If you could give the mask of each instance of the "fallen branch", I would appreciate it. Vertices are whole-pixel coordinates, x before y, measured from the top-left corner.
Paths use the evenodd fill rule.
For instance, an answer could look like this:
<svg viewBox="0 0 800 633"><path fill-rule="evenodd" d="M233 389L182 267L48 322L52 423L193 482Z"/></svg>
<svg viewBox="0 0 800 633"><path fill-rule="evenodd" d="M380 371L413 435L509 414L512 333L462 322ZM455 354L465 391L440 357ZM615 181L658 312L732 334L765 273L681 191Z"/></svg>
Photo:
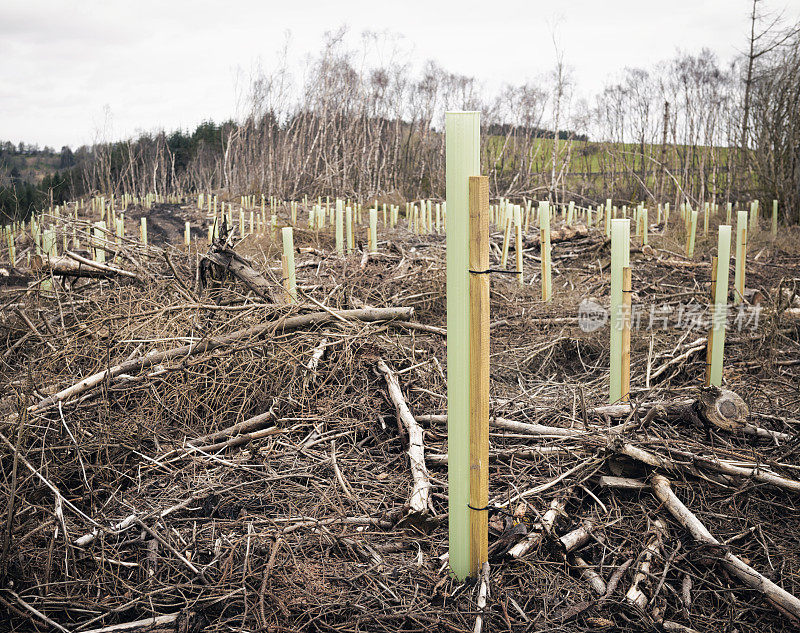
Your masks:
<svg viewBox="0 0 800 633"><path fill-rule="evenodd" d="M136 514L131 514L115 524L111 526L110 533L119 533L138 523L139 521L147 519L156 514L162 519L168 516L174 512L188 507L191 503L199 499L199 495L195 495L184 500L158 513L151 512L140 517ZM80 547L85 547L91 544L95 540L99 533L97 529L91 532L83 535L75 540L74 544Z"/></svg>
<svg viewBox="0 0 800 633"><path fill-rule="evenodd" d="M170 624L176 621L180 614L178 613L171 614L138 620L119 624L111 625L99 628L82 631L81 633L109 633L130 632L146 629L151 629L158 626Z"/></svg>
<svg viewBox="0 0 800 633"><path fill-rule="evenodd" d="M105 278L124 277L142 282L141 278L136 274L120 268L91 260L73 252L69 251L62 256L38 258L32 259L31 266L33 270L46 270L54 275L68 277Z"/></svg>
<svg viewBox="0 0 800 633"><path fill-rule="evenodd" d="M477 605L479 613L476 617L473 633L481 633L484 619L487 601L490 595L489 582L490 567L488 562L484 562L481 569L481 578L477 601Z"/></svg>
<svg viewBox="0 0 800 633"><path fill-rule="evenodd" d="M654 533L648 543L640 560L630 588L625 597L628 602L637 606L644 611L649 601L638 585L650 576L650 568L653 557L658 550L661 538L666 527L660 519L656 519L653 523Z"/></svg>
<svg viewBox="0 0 800 633"><path fill-rule="evenodd" d="M579 224L571 227L565 226L564 227L551 229L550 234L550 239L551 243L570 241L576 239L587 237L589 233L587 225ZM529 248L533 246L539 246L541 241L540 234L536 234L525 236L523 248Z"/></svg>
<svg viewBox="0 0 800 633"><path fill-rule="evenodd" d="M575 438L582 435L586 435L586 431L578 429L569 429L515 421L504 418L490 417L489 422L489 427L502 429L528 435L539 436L549 436ZM417 421L437 423L447 423L447 415L428 415L417 415Z"/></svg>
<svg viewBox="0 0 800 633"><path fill-rule="evenodd" d="M397 377L393 370L380 358L377 365L380 372L384 375L391 400L395 407L397 415L408 433L408 454L410 461L413 480L413 488L409 501L410 513L421 516L427 514L430 504L430 490L431 486L424 458L424 446L422 429L414 418L405 400Z"/></svg>
<svg viewBox="0 0 800 633"><path fill-rule="evenodd" d="M564 515L564 509L566 505L566 498L560 498L551 500L550 507L544 514L539 525L541 531L531 532L523 540L512 547L508 553L511 558L521 558L532 549L538 547L546 533L551 532L556 522L559 517Z"/></svg>
<svg viewBox="0 0 800 633"><path fill-rule="evenodd" d="M588 543L595 528L594 524L590 521L586 520L579 527L561 536L558 541L563 550L567 554L579 549Z"/></svg>
<svg viewBox="0 0 800 633"><path fill-rule="evenodd" d="M374 308L313 313L304 315L282 318L208 339L203 341L159 352L154 352L146 356L128 361L96 373L52 395L29 407L29 412L34 413L39 412L62 401L69 399L97 386L106 380L124 373L133 373L174 358L185 358L227 346L244 339L256 338L268 333L276 334L328 323L336 317L346 321L358 321L371 322L410 318L413 314L413 308L401 307L397 308Z"/></svg>
<svg viewBox="0 0 800 633"><path fill-rule="evenodd" d="M277 292L279 288L278 284L270 282L253 268L247 261L232 250L214 245L203 257L201 264L201 279L204 279L211 265L215 266L223 273L230 273L236 277L250 290L270 303L275 303L275 299L272 293L273 289Z"/></svg>
<svg viewBox="0 0 800 633"><path fill-rule="evenodd" d="M588 583L594 592L600 596L606 595L607 590L607 585L599 573L596 572L592 566L587 563L584 559L579 556L575 555L572 557L572 563L580 572L581 577Z"/></svg>
<svg viewBox="0 0 800 633"><path fill-rule="evenodd" d="M796 620L800 620L800 599L785 590L755 570L729 551L724 551L724 546L713 536L699 519L680 501L673 491L668 478L656 474L652 479L652 486L656 495L673 517L688 530L694 539L720 551L721 555L720 562L729 573L743 582L746 586L759 592L763 595L780 610L789 614Z"/></svg>

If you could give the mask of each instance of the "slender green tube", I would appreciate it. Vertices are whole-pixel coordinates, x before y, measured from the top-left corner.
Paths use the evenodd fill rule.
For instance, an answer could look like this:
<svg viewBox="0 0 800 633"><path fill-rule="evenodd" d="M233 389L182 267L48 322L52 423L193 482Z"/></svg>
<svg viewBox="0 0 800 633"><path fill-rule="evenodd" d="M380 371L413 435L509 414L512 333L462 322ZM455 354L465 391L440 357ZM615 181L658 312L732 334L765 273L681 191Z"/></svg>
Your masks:
<svg viewBox="0 0 800 633"><path fill-rule="evenodd" d="M648 245L648 233L649 231L648 210L645 208L640 211L642 224L642 241L643 245Z"/></svg>
<svg viewBox="0 0 800 633"><path fill-rule="evenodd" d="M56 236L55 232L52 228L43 231L42 238L42 249L44 257L54 257L57 255L56 244Z"/></svg>
<svg viewBox="0 0 800 633"><path fill-rule="evenodd" d="M344 256L344 229L343 204L341 200L337 198L336 202L335 217L335 241L337 254L340 256Z"/></svg>
<svg viewBox="0 0 800 633"><path fill-rule="evenodd" d="M734 303L739 304L743 301L743 297L745 284L745 269L747 246L747 232L748 212L743 210L737 213L736 240L735 265L734 290Z"/></svg>
<svg viewBox="0 0 800 633"><path fill-rule="evenodd" d="M447 345L448 451L449 541L449 560L451 572L460 581L468 576L470 567L470 513L469 509L470 475L470 364L469 226L469 176L480 176L480 112L447 112L446 117L446 205Z"/></svg>
<svg viewBox="0 0 800 633"><path fill-rule="evenodd" d="M371 253L375 253L378 251L377 244L377 232L378 216L378 212L377 208L373 208L375 209L370 209L369 215L370 227L370 242L369 247Z"/></svg>
<svg viewBox="0 0 800 633"><path fill-rule="evenodd" d="M550 226L550 209L548 201L542 201L539 206L540 240L540 245L542 272L542 301L549 302L552 298L551 251Z"/></svg>
<svg viewBox="0 0 800 633"><path fill-rule="evenodd" d="M523 285L523 251L522 228L522 210L519 205L515 205L514 209L515 251L516 270L518 273L518 281L519 285Z"/></svg>
<svg viewBox="0 0 800 633"><path fill-rule="evenodd" d="M691 214L689 232L686 249L686 255L688 258L692 258L694 254L698 215L698 210L692 210Z"/></svg>
<svg viewBox="0 0 800 633"><path fill-rule="evenodd" d="M773 200L772 213L772 227L771 231L772 239L776 239L777 235L778 215L778 200Z"/></svg>
<svg viewBox="0 0 800 633"><path fill-rule="evenodd" d="M101 241L106 238L106 221L101 221L94 224L93 233L95 240L95 261L101 263L105 263L105 250L103 246L101 246Z"/></svg>
<svg viewBox="0 0 800 633"><path fill-rule="evenodd" d="M622 339L623 317L622 311L623 297L623 268L629 267L630 245L630 219L613 219L611 223L611 257L610 320L610 370L609 403L615 403L623 397L622 388Z"/></svg>
<svg viewBox="0 0 800 633"><path fill-rule="evenodd" d="M510 213L506 213L504 217L504 237L501 256L501 262L500 264L501 268L505 269L507 265L510 238L511 240L512 216Z"/></svg>
<svg viewBox="0 0 800 633"><path fill-rule="evenodd" d="M714 306L712 316L712 328L713 334L711 352L710 385L720 387L722 382L723 357L727 314L727 306L731 237L731 227L727 225L719 225L716 283L714 290Z"/></svg>
<svg viewBox="0 0 800 633"><path fill-rule="evenodd" d="M16 259L15 238L13 229L7 233L7 239L9 255L9 260L13 268L16 263Z"/></svg>
<svg viewBox="0 0 800 633"><path fill-rule="evenodd" d="M345 218L346 246L346 250L347 254L351 254L353 250L354 246L353 235L353 215L352 208L348 206L345 210Z"/></svg>
<svg viewBox="0 0 800 633"><path fill-rule="evenodd" d="M282 227L283 251L283 256L286 263L287 283L286 289L292 303L297 303L296 276L293 239L293 231L292 227Z"/></svg>

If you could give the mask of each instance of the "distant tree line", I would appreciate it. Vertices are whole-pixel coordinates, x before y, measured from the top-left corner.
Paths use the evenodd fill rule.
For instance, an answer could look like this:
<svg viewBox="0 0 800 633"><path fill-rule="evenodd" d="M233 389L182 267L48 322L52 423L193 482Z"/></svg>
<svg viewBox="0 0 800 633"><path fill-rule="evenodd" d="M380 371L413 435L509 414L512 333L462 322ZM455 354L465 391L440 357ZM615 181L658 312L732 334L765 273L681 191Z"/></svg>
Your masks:
<svg viewBox="0 0 800 633"><path fill-rule="evenodd" d="M534 82L506 86L493 96L483 94L474 78L450 73L430 62L416 74L400 55L380 57L389 61L376 65L363 62L380 58L371 52L387 45L381 36L365 34L361 51L347 48L343 31L329 35L300 84L291 82L287 66L254 75L237 120L203 123L193 131L153 132L123 141L98 143L69 152L57 178L36 185L39 197L53 189L55 199L63 193L167 193L174 190L272 194L285 198L309 195L344 195L368 198L392 192L407 198L444 195L444 113L452 109L482 111L482 167L496 195L583 200L588 204L610 197L619 202L719 202L777 198L797 223L800 198L800 29L779 19L762 20L757 0L753 0L748 52L725 68L709 49L695 54L682 53L650 68L627 68L590 101L577 99L560 51L553 73Z"/></svg>
<svg viewBox="0 0 800 633"><path fill-rule="evenodd" d="M69 199L76 190L70 178L78 175L69 173L77 164L71 148L64 146L59 153L47 146L41 149L35 144L15 143L0 140L0 223L4 224L30 215L31 211L49 204L60 204ZM28 168L28 161L33 161L35 168ZM48 172L54 165L60 171ZM44 176L36 177L39 171L45 171Z"/></svg>

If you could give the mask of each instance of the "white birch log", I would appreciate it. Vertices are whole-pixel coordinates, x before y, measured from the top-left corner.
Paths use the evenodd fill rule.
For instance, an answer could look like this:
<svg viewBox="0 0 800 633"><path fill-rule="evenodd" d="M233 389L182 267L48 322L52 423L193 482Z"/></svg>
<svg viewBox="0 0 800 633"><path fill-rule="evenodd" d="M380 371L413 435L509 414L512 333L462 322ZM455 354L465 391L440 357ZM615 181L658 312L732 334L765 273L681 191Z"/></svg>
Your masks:
<svg viewBox="0 0 800 633"><path fill-rule="evenodd" d="M768 579L730 552L725 550L721 555L720 562L729 573L742 581L744 585L759 592L772 603L795 618L800 620L800 600L795 596ZM689 531L694 539L722 551L724 547L708 530L700 520L680 501L671 488L669 480L661 475L655 475L652 479L652 487L656 495L675 519Z"/></svg>
<svg viewBox="0 0 800 633"><path fill-rule="evenodd" d="M409 501L410 513L416 515L426 515L430 504L430 490L431 486L424 458L424 446L422 429L414 418L402 393L396 373L380 358L377 364L378 368L384 375L390 397L395 407L397 415L408 433L408 450L413 482L412 492Z"/></svg>

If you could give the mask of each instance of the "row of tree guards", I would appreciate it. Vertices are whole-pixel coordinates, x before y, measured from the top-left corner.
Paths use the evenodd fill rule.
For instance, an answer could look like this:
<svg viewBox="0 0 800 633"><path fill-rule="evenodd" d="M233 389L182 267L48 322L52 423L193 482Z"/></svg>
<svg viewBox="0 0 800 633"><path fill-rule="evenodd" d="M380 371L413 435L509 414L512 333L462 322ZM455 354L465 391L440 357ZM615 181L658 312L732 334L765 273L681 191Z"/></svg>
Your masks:
<svg viewBox="0 0 800 633"><path fill-rule="evenodd" d="M480 175L480 121L478 112L453 112L446 115L446 204L426 200L405 204L405 225L416 234L446 232L447 286L447 379L449 500L449 560L452 573L459 579L477 575L488 558L488 511L489 327L490 223L503 229L501 268L506 269L512 239L515 245L517 278L523 283L523 234L534 221L540 228L542 300L552 299L550 224L556 210L546 202L515 204L503 199L490 206L487 178ZM631 287L630 247L632 231L647 245L650 216L644 205L618 210L609 200L595 208L581 208L571 202L560 210L567 227L581 220L604 231L611 243L610 295L610 367L609 402L614 403L630 399ZM354 251L357 227L362 225L364 208L360 203L318 198L314 205L305 197L302 206L293 200L288 206L292 226L281 226L283 275L287 302L297 302L293 231L300 208L307 209L309 229L322 230L330 224L334 232L336 253L343 256ZM717 254L712 263L711 297L712 323L708 338L705 384L721 386L732 235L732 204L726 205L726 222L718 227ZM118 199L101 197L75 203L72 248L79 246L76 228L79 208L100 218L90 226L94 261L103 262L107 251L119 246L124 236L125 211L130 203L149 208L156 202L178 202L178 197L145 196L141 199L126 195ZM241 198L237 226L242 237L252 234L278 236L278 200L261 196L260 208L254 195ZM745 265L748 231L758 230L758 201L736 214L734 302L743 301ZM208 211L210 242L218 239L223 219L229 227L235 227L233 206L212 195L198 194L197 206ZM388 229L399 225L401 206L375 203L368 211L368 253L378 252L377 230L380 216ZM30 227L38 253L48 257L57 255L57 232L52 228L42 229L42 216L31 218ZM700 211L682 203L679 210L686 228L688 257L693 255ZM4 227L13 263L14 234L25 229L24 222ZM721 213L716 203L703 205L703 231L708 234L710 216ZM669 226L669 204L656 207L656 224ZM140 240L147 244L147 220L141 217ZM777 234L777 202L773 203L772 234ZM57 207L49 213L58 223L62 209ZM63 208L65 221L73 219L69 208ZM190 225L187 221L185 239L191 241ZM65 251L70 236L62 230Z"/></svg>
<svg viewBox="0 0 800 633"><path fill-rule="evenodd" d="M450 219L447 229L447 387L449 522L449 562L452 574L459 579L477 576L488 559L489 321L489 224L493 213L488 201L488 179L480 174L480 118L478 112L451 112L446 114L446 196ZM611 238L610 307L610 370L609 403L629 401L632 288L630 260L631 218L616 218L609 199L604 214L606 234ZM711 299L711 326L708 338L705 385L721 386L727 309L732 230L729 223L718 226L717 256L712 259ZM551 216L547 203L540 203L538 216L541 230L542 295L546 302L551 297L549 225ZM738 303L743 297L748 212L740 210L737 217L736 259L734 296ZM502 265L504 269L512 222L516 228L515 239L518 258L521 252L520 228L523 223L520 207L512 208L505 231ZM646 244L647 210L639 206L632 216L639 235ZM693 242L698 212L683 204L681 214L692 218L690 235ZM713 207L705 207L706 222ZM749 215L757 218L757 204ZM666 204L664 212L668 222L669 208Z"/></svg>
<svg viewBox="0 0 800 633"><path fill-rule="evenodd" d="M64 252L81 248L76 229L79 209L96 213L100 219L91 226L89 248L95 261L104 262L108 251L117 248L125 236L125 211L130 203L150 207L155 202L178 202L181 196L160 197L154 194L139 198L125 194L118 199L101 197L83 200L50 210L50 218L56 222L73 220L71 236L62 228L57 237L53 224L43 229L44 214L32 217L29 224L37 255L57 256L59 249L58 236L62 239ZM515 269L519 283L523 285L523 233L527 233L532 222L539 225L541 240L541 291L544 302L552 298L552 261L550 224L557 211L545 201L534 207L529 199L522 205L513 204L501 197L496 205L489 205L489 222L504 230L500 265L506 269L511 243L515 246ZM329 223L335 232L337 253L342 256L354 252L357 228L363 224L363 204L348 201L317 198L317 204L308 206L308 227L314 230L324 230ZM260 211L253 196L243 196L238 213L238 232L241 237L270 235L275 238L280 230L277 211L280 205L290 206L294 221L301 203L294 201L284 203L269 197L269 223L266 211L267 199L262 195ZM409 230L418 234L439 233L447 227L446 204L423 200L418 203L406 203L403 217ZM610 238L612 223L621 212L623 220L630 213L625 204L619 209L608 200L604 206L580 208L572 202L562 207L561 216L566 227L578 222L605 228L606 235ZM753 201L749 212L742 210L736 214L736 248L735 303L741 302L744 286L744 267L747 233L758 228L758 201ZM208 243L217 239L224 219L229 229L236 228L233 204L218 200L215 195L198 194L198 208L208 207ZM393 229L401 223L400 205L381 205L377 201L369 210L368 253L378 252L377 229L382 214L384 227ZM679 208L686 228L686 255L693 258L699 212L682 203ZM649 221L648 209L641 205L630 210L637 237L643 245L648 243ZM10 261L16 263L16 236L25 231L25 222L2 227ZM656 223L664 233L669 225L670 207L666 205L657 207ZM709 215L720 212L718 205L704 204L704 231L707 227ZM140 219L139 240L147 244L147 217ZM191 222L186 221L183 241L189 246L192 238ZM773 205L773 237L777 229L777 200ZM732 206L729 202L726 211L726 225L731 218Z"/></svg>

